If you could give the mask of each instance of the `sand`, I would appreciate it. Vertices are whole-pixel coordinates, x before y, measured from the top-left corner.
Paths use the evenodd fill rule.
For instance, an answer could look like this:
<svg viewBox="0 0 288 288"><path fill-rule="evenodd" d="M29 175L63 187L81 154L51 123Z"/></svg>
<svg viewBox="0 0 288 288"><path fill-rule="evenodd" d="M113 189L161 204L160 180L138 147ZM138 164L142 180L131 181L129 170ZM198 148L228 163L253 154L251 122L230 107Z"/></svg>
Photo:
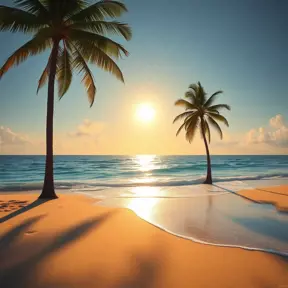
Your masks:
<svg viewBox="0 0 288 288"><path fill-rule="evenodd" d="M256 189L250 190L243 190L238 193L239 194L248 198L254 201L261 203L273 204L280 211L287 212L288 210L288 185L281 185L283 186L267 187L260 187Z"/></svg>
<svg viewBox="0 0 288 288"><path fill-rule="evenodd" d="M199 244L194 242L176 237L153 226L136 216L132 211L125 209L100 207L95 205L95 200L84 196L61 194L59 199L45 202L37 200L37 194L18 194L0 195L0 287L9 288L17 287L49 288L53 287L114 288L128 288L137 287L141 288L198 287L223 287L240 288L270 287L281 288L288 287L288 260L271 254L235 248L225 248Z"/></svg>

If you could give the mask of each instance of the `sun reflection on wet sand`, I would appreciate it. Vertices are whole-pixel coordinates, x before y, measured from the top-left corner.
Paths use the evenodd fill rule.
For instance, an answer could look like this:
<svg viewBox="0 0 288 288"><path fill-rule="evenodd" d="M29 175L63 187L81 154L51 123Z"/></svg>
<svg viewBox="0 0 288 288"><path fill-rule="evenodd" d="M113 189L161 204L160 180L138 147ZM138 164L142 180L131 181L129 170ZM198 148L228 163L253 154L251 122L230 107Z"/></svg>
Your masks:
<svg viewBox="0 0 288 288"><path fill-rule="evenodd" d="M160 190L159 187L134 187L130 190L134 195L135 198L130 198L126 208L128 208L132 210L140 217L148 221L153 218L153 210L155 206L159 201L159 199L157 198L148 198L154 196L159 195ZM140 197L145 197L143 198L138 198Z"/></svg>

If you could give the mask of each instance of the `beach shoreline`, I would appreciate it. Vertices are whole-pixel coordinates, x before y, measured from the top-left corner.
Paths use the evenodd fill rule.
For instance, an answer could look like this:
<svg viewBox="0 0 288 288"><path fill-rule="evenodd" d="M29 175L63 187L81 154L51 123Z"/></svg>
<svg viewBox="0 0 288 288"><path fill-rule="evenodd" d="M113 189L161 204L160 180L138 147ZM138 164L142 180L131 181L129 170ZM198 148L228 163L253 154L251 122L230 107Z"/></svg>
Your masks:
<svg viewBox="0 0 288 288"><path fill-rule="evenodd" d="M215 287L215 282L221 287L262 287L266 285L272 287L280 287L288 284L287 268L288 264L287 259L272 254L235 248L227 248L204 245L180 238L162 230L144 221L129 209L106 207L94 205L99 200L79 195L59 194L59 199L45 202L37 200L38 194L30 193L1 194L1 204L8 203L7 207L0 210L0 217L6 219L0 226L0 257L6 261L0 263L0 284L6 287L29 287L114 287L191 287L191 282L197 287ZM32 209L23 209L21 214L14 213L32 204ZM8 214L14 216L7 219Z"/></svg>

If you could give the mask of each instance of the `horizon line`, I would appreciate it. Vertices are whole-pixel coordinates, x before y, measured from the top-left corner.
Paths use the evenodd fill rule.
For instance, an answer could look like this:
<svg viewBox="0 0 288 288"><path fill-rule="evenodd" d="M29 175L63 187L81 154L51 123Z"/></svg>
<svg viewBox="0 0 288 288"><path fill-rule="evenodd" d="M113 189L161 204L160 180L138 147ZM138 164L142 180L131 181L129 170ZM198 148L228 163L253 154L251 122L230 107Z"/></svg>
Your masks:
<svg viewBox="0 0 288 288"><path fill-rule="evenodd" d="M205 156L206 158L206 154L162 154L144 153L140 153L138 154L54 154L54 156L136 156L140 155L147 156ZM212 156L284 156L288 156L287 154L209 154ZM0 156L45 156L46 158L46 154L0 154Z"/></svg>

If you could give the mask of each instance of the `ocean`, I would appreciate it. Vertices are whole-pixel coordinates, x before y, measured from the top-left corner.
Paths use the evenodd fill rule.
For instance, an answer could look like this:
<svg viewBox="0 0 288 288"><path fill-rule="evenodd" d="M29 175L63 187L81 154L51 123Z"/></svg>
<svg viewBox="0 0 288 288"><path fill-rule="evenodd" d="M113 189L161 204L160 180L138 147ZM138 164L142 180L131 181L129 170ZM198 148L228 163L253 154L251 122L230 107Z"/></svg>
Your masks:
<svg viewBox="0 0 288 288"><path fill-rule="evenodd" d="M198 185L205 179L206 171L206 156L159 156L154 155L114 156L55 156L55 185L58 193L80 193L96 199L95 205L124 208L128 208L146 221L174 235L207 245L212 245L226 247L237 247L252 250L263 251L288 257L288 222L287 213L279 213L273 205L255 203L239 196L237 192L243 189L288 184L288 156L212 156L212 171L215 185ZM40 191L43 184L45 161L45 156L0 156L0 192L5 193L9 191Z"/></svg>
<svg viewBox="0 0 288 288"><path fill-rule="evenodd" d="M114 187L153 186L182 186L202 183L206 174L206 156L166 156L152 155L118 156L55 156L54 161L54 167L55 183L56 189L90 190L90 191ZM276 156L218 156L212 156L212 166L213 178L215 182L219 182L270 179L280 179L288 177L288 155ZM3 156L0 156L0 191L10 191L37 190L41 189L43 182L45 166L45 156Z"/></svg>

